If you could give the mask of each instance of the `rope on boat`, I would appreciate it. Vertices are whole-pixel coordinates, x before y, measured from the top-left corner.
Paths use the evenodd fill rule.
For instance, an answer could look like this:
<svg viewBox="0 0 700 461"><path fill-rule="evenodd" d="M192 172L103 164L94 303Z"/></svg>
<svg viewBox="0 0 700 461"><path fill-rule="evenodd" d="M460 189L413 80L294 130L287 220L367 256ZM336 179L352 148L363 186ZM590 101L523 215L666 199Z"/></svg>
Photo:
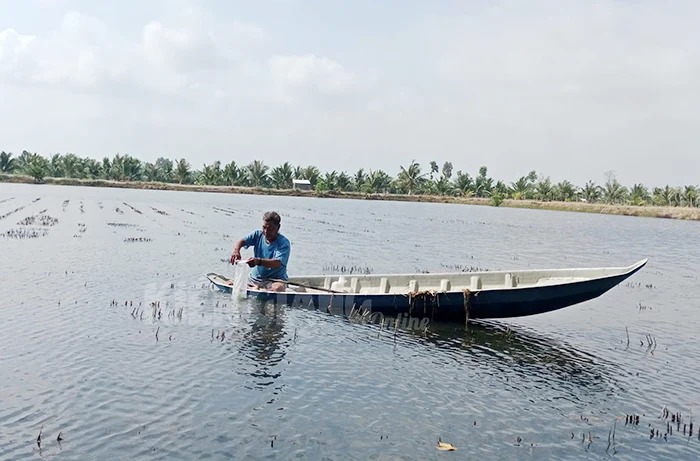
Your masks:
<svg viewBox="0 0 700 461"><path fill-rule="evenodd" d="M468 288L464 288L466 289L463 289L464 299L465 321L465 327L467 327L470 315L471 293L471 292Z"/></svg>
<svg viewBox="0 0 700 461"><path fill-rule="evenodd" d="M434 316L435 300L438 299L439 304L438 292L434 290L424 290L422 291L418 291L410 292L407 294L409 298L409 316L412 316L416 298L422 298L424 302L424 310L423 315L427 315L427 297L430 296L433 302L433 314Z"/></svg>

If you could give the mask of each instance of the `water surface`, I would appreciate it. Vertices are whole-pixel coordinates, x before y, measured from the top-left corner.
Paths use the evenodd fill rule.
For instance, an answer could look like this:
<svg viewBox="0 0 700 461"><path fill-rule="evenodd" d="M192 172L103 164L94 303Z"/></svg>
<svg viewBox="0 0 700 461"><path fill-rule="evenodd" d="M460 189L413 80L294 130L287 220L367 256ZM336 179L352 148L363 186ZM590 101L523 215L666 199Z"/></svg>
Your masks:
<svg viewBox="0 0 700 461"><path fill-rule="evenodd" d="M656 219L456 205L0 184L0 233L34 238L0 237L0 459L226 459L434 459L451 456L457 459L697 459L700 455L697 424L691 438L681 432L699 408L700 349L695 338L700 324L698 223ZM210 290L203 275L212 271L232 275L227 260L234 241L259 226L261 214L273 208L282 214L282 231L293 243L289 274L312 274L337 271L400 272L628 265L648 256L650 262L640 273L596 300L541 316L471 325L430 324L427 331L389 331L319 312L291 309L273 312ZM664 407L683 418L670 436ZM458 453L442 453L435 449L438 438L456 445ZM54 226L50 221L17 224L41 213L59 220ZM639 424L626 424L626 415L640 415Z"/></svg>

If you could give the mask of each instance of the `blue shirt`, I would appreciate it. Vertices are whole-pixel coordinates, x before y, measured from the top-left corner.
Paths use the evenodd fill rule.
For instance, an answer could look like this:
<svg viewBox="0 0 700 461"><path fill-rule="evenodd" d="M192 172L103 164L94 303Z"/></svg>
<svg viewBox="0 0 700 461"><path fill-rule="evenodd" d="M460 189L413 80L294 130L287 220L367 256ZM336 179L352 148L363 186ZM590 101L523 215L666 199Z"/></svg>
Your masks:
<svg viewBox="0 0 700 461"><path fill-rule="evenodd" d="M256 281L261 281L267 279L276 279L289 280L286 269L291 249L290 241L280 233L274 242L267 242L262 230L259 229L244 237L245 248L254 247L254 256L259 258L280 260L282 265L278 268L268 268L258 265L252 268L250 274L250 278Z"/></svg>

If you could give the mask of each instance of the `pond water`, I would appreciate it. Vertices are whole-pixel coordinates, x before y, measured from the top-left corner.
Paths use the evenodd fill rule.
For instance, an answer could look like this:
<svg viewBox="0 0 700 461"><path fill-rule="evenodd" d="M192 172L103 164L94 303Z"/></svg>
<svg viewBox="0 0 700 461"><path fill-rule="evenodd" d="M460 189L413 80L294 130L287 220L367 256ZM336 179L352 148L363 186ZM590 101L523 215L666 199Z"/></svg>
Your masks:
<svg viewBox="0 0 700 461"><path fill-rule="evenodd" d="M698 287L700 223L655 219L457 205L0 184L0 407L0 459L274 459L636 459L698 459L700 455L700 421L691 428L699 409L700 346L696 338L700 323L700 291ZM292 241L289 275L335 272L429 272L591 266L626 266L648 256L646 268L598 299L540 316L469 325L429 324L427 331L389 331L320 312L297 309L267 310L209 289L206 272L234 273L227 261L235 239L260 226L262 212L274 209L282 215L282 233ZM438 438L457 447L455 454L436 450Z"/></svg>

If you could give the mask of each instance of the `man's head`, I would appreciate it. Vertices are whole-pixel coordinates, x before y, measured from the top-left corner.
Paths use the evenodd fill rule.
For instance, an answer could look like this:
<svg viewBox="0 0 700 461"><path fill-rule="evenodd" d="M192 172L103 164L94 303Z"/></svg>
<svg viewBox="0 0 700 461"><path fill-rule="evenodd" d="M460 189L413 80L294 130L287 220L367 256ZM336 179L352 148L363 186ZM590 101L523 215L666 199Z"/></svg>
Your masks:
<svg viewBox="0 0 700 461"><path fill-rule="evenodd" d="M266 212L263 216L263 222L262 229L263 233L268 241L272 241L276 239L280 228L281 218L278 213L272 211Z"/></svg>

